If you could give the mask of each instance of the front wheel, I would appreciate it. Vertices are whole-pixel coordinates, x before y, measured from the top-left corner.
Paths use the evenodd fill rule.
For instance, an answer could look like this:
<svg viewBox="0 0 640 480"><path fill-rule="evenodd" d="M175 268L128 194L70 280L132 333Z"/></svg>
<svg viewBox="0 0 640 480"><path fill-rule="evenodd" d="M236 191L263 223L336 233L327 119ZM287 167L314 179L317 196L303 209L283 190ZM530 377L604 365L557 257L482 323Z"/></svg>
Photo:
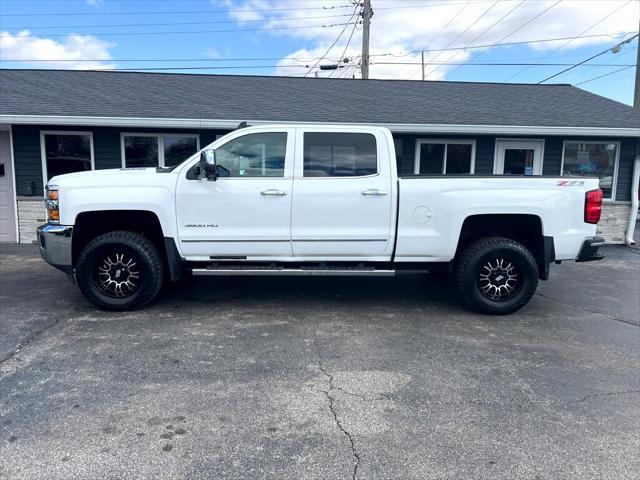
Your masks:
<svg viewBox="0 0 640 480"><path fill-rule="evenodd" d="M144 306L155 299L163 284L163 268L160 255L154 244L147 238L137 233L126 231L114 231L99 236L90 241L81 251L76 265L76 278L80 289L84 296L98 307L107 310L133 310Z"/></svg>
<svg viewBox="0 0 640 480"><path fill-rule="evenodd" d="M521 244L511 239L500 237L489 237L477 241L469 246L463 251L458 260L455 279L458 290L463 299L476 311L489 314L508 314L516 311L526 305L535 293L538 282L538 270L536 262L529 250Z"/></svg>

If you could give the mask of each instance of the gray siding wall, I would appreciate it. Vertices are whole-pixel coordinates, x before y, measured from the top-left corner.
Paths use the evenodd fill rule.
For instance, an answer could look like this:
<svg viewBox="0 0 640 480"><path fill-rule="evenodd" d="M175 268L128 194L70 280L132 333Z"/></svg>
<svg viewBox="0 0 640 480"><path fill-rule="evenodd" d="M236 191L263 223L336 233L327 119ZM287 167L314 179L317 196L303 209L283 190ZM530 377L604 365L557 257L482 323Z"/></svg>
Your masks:
<svg viewBox="0 0 640 480"><path fill-rule="evenodd" d="M14 125L12 129L16 172L17 196L43 196L42 173L42 165L40 143L40 134L41 130L64 131L80 131L93 133L94 157L96 169L120 168L122 164L120 138L120 133L191 133L200 135L200 145L204 146L214 141L217 135L226 133L226 131L218 130L176 129L147 129L135 127L130 128L114 127L67 127L40 125L36 126Z"/></svg>
<svg viewBox="0 0 640 480"><path fill-rule="evenodd" d="M563 144L565 140L586 141L620 142L620 154L618 168L616 195L615 201L631 201L631 187L633 166L636 154L636 139L630 138L604 138L582 137L532 136L531 139L541 139L545 141L545 146L543 160L543 175L554 175L559 176L561 172ZM433 138L434 139L476 139L475 175L489 175L493 173L493 167L496 138L528 138L520 136L516 137L480 135L475 136L463 135L431 135L395 134L394 138L402 141L397 146L396 152L399 159L399 174L405 176L413 174L415 155L416 140Z"/></svg>
<svg viewBox="0 0 640 480"><path fill-rule="evenodd" d="M41 155L40 148L40 130L75 131L93 131L95 165L97 169L112 168L120 168L121 164L120 132L147 133L195 133L200 135L200 145L204 146L214 141L217 136L227 132L223 130L166 129L151 129L111 127L63 127L42 125L38 126L30 126L14 125L12 129L16 172L17 196L43 196ZM476 139L475 173L479 175L490 175L493 171L494 153L496 136L488 135L450 135L442 134L434 135L394 134L398 159L398 170L400 175L413 175L416 140L432 138L443 139ZM636 139L629 138L625 139L607 138L602 141L620 141L621 145L616 196L617 201L629 201L633 166L636 153ZM594 138L576 137L567 138L550 136L546 137L532 137L532 139L545 139L545 147L543 169L543 175L560 175L561 167L563 140L586 141ZM498 138L510 138L505 135Z"/></svg>

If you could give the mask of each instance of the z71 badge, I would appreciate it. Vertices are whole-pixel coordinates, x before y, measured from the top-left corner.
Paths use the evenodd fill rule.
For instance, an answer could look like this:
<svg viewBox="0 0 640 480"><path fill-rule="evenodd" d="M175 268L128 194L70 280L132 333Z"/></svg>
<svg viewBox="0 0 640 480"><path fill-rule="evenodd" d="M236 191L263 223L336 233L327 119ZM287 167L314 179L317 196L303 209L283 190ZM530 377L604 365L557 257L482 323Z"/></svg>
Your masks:
<svg viewBox="0 0 640 480"><path fill-rule="evenodd" d="M561 180L557 182L557 186L582 186L584 185L584 181L580 180Z"/></svg>

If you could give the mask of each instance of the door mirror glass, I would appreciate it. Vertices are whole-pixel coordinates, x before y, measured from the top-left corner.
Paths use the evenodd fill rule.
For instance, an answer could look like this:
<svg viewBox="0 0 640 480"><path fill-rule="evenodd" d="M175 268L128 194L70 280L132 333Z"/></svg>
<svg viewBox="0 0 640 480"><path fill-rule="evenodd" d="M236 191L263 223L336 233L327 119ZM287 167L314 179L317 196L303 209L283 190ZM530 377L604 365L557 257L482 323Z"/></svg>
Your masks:
<svg viewBox="0 0 640 480"><path fill-rule="evenodd" d="M195 165L194 170L194 174L198 179L217 180L218 174L218 170L215 159L215 150L203 150L200 154L200 161Z"/></svg>

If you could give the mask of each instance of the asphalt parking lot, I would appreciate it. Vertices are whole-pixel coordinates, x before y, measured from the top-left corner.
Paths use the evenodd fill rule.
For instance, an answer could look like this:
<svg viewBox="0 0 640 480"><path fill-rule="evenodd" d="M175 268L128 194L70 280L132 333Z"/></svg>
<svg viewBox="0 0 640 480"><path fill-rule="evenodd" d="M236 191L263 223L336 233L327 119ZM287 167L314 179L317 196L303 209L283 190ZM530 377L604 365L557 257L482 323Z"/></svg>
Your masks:
<svg viewBox="0 0 640 480"><path fill-rule="evenodd" d="M63 275L40 260L35 247L0 245L0 477L11 479L239 478L264 479L481 479L637 478L640 467L640 249L606 247L607 259L599 263L554 265L552 277L524 310L505 318L471 314L440 279L426 276L358 279L302 278L197 278L182 284L146 310L132 313L107 313L93 309Z"/></svg>

